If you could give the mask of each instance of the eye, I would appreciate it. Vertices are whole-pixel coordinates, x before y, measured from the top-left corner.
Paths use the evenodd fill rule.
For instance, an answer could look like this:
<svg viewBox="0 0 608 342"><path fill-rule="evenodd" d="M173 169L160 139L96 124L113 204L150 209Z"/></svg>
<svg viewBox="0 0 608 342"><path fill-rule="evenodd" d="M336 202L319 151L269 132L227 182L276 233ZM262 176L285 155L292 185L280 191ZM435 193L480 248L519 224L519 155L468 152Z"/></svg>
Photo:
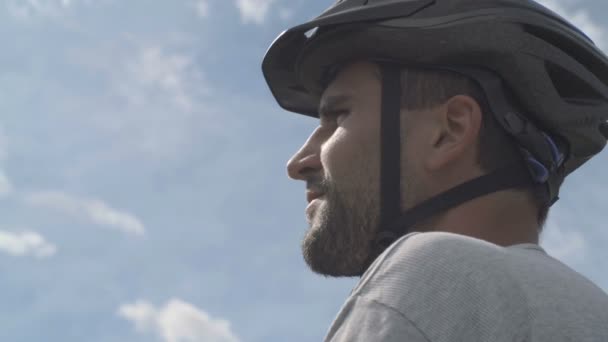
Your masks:
<svg viewBox="0 0 608 342"><path fill-rule="evenodd" d="M339 124L349 113L349 111L345 109L341 109L343 110L336 110L330 111L324 114L323 116L325 120L329 123L331 123L335 122Z"/></svg>

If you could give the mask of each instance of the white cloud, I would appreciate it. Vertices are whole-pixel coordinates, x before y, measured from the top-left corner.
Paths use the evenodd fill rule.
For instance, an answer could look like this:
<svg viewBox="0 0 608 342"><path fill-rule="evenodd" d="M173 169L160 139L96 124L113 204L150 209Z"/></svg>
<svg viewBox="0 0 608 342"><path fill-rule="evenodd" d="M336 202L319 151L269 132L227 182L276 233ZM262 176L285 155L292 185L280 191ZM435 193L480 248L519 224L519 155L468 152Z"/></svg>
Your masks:
<svg viewBox="0 0 608 342"><path fill-rule="evenodd" d="M196 12L199 17L207 17L209 13L209 5L207 1L208 0L197 0L194 5L195 10Z"/></svg>
<svg viewBox="0 0 608 342"><path fill-rule="evenodd" d="M121 94L127 98L133 103L140 105L146 103L155 93L159 92L163 95L168 96L179 109L186 111L192 110L193 106L193 100L187 89L188 84L188 80L192 75L193 61L191 57L183 54L175 53L170 53L164 50L159 46L149 46L141 49L136 55L134 59L130 58L125 65L126 77L126 82L117 84L117 88Z"/></svg>
<svg viewBox="0 0 608 342"><path fill-rule="evenodd" d="M13 186L11 182L5 173L4 170L0 169L0 199L8 195L13 192ZM7 157L8 154L7 149L8 151L7 145L8 139L6 135L2 126L0 126L0 161L4 161Z"/></svg>
<svg viewBox="0 0 608 342"><path fill-rule="evenodd" d="M37 233L28 231L19 233L13 233L5 231L0 231L0 251L13 256L33 256L39 258L45 258L53 256L57 250L56 246L46 241L42 236Z"/></svg>
<svg viewBox="0 0 608 342"><path fill-rule="evenodd" d="M72 10L79 5L83 5L87 6L94 5L100 5L115 1L113 0L6 0L1 2L5 4L9 14L16 19L25 20L40 18L63 18L68 13L73 12Z"/></svg>
<svg viewBox="0 0 608 342"><path fill-rule="evenodd" d="M136 331L140 333L150 333L155 334L162 338L165 342L197 342L201 341L210 342L238 342L239 340L231 330L229 321L219 319L213 319L205 312L197 308L191 304L178 299L171 299L164 307L156 308L148 302L141 300L131 304L126 304L121 306L118 311L118 315L134 323Z"/></svg>
<svg viewBox="0 0 608 342"><path fill-rule="evenodd" d="M279 16L281 20L286 21L290 20L293 16L294 14L294 10L289 8L283 8L279 10Z"/></svg>
<svg viewBox="0 0 608 342"><path fill-rule="evenodd" d="M566 6L563 1L555 0L536 0L541 4L549 8L569 21L590 37L601 50L608 51L608 42L606 39L606 32L605 27L592 19L591 16L587 10L583 8L572 8L572 5Z"/></svg>
<svg viewBox="0 0 608 342"><path fill-rule="evenodd" d="M3 170L0 169L0 198L4 197L12 193L13 191L13 186L12 184L6 175Z"/></svg>
<svg viewBox="0 0 608 342"><path fill-rule="evenodd" d="M158 161L180 158L184 152L192 149L192 141L209 132L213 133L226 131L226 118L219 119L213 115L218 110L210 96L213 88L206 81L197 56L200 42L188 35L177 33L168 33L161 37L146 38L142 36L126 35L120 38L97 42L86 48L79 48L69 51L67 57L73 65L84 67L83 73L93 74L101 88L90 96L73 97L66 105L71 109L75 101L81 107L93 108L88 116L75 115L76 119L104 135L109 143L104 146L104 155L91 157L97 163L101 160L126 158L140 160L144 159Z"/></svg>
<svg viewBox="0 0 608 342"><path fill-rule="evenodd" d="M9 12L14 16L21 19L26 19L36 15L49 16L57 16L64 10L70 7L73 2L69 0L9 0L7 4Z"/></svg>
<svg viewBox="0 0 608 342"><path fill-rule="evenodd" d="M131 214L113 208L102 201L97 199L80 198L60 191L41 191L39 192L33 192L25 195L24 199L27 204L34 206L56 210L75 217L87 219L96 224L109 227L116 228L130 234L141 235L145 234L145 228L138 218Z"/></svg>
<svg viewBox="0 0 608 342"><path fill-rule="evenodd" d="M8 138L3 127L1 125L0 127L0 161L4 161L7 157L8 155Z"/></svg>
<svg viewBox="0 0 608 342"><path fill-rule="evenodd" d="M111 95L131 106L140 108L152 104L170 104L173 108L181 111L190 112L198 99L208 93L209 89L203 79L202 71L196 65L193 54L183 52L182 43L187 37L174 36L170 38L175 41L160 44L156 41L145 42L140 38L128 35L123 39L97 44L89 50L73 50L70 57L75 62L93 70L101 77L100 82L107 81L110 87Z"/></svg>
<svg viewBox="0 0 608 342"><path fill-rule="evenodd" d="M564 262L577 262L585 260L587 246L588 244L583 234L579 232L564 229L550 216L544 229L541 238L541 245L550 255Z"/></svg>
<svg viewBox="0 0 608 342"><path fill-rule="evenodd" d="M262 24L265 20L269 11L270 7L275 0L236 0L236 5L239 10L243 23L249 23Z"/></svg>

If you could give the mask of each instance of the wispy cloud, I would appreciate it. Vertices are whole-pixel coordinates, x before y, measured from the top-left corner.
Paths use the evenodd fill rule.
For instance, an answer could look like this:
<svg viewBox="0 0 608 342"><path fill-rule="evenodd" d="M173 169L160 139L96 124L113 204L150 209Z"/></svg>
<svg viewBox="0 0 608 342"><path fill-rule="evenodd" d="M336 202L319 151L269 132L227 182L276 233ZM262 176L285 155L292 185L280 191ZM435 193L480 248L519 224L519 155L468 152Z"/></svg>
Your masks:
<svg viewBox="0 0 608 342"><path fill-rule="evenodd" d="M129 234L142 235L145 233L145 227L138 218L131 214L114 208L100 200L94 199L77 197L60 191L40 191L26 194L24 197L25 202L32 206L47 208L58 211L77 218L86 219L96 224L117 229Z"/></svg>
<svg viewBox="0 0 608 342"><path fill-rule="evenodd" d="M209 5L207 0L196 0L194 4L194 8L196 12L199 17L207 17L209 13Z"/></svg>
<svg viewBox="0 0 608 342"><path fill-rule="evenodd" d="M580 29L592 39L596 44L600 48L605 52L608 52L608 42L606 38L606 27L593 20L587 9L583 8L570 6L565 4L564 1L556 0L536 0L541 4L549 8L569 21Z"/></svg>
<svg viewBox="0 0 608 342"><path fill-rule="evenodd" d="M240 13L241 17L243 23L248 23L263 24L266 19L271 6L276 0L236 0L236 5Z"/></svg>
<svg viewBox="0 0 608 342"><path fill-rule="evenodd" d="M34 16L57 16L63 11L69 8L74 2L74 0L8 0L6 4L10 14L20 19L27 19Z"/></svg>
<svg viewBox="0 0 608 342"><path fill-rule="evenodd" d="M0 161L4 161L7 158L8 154L8 138L5 132L4 127L0 125Z"/></svg>
<svg viewBox="0 0 608 342"><path fill-rule="evenodd" d="M188 89L190 79L196 75L191 57L186 55L167 51L160 46L148 46L140 49L134 56L125 61L124 67L123 82L116 84L116 89L133 104L139 105L147 103L152 96L168 96L177 108L189 112L193 107L193 98Z"/></svg>
<svg viewBox="0 0 608 342"><path fill-rule="evenodd" d="M2 169L0 169L0 198L1 198L5 197L13 192L13 186L11 182Z"/></svg>
<svg viewBox="0 0 608 342"><path fill-rule="evenodd" d="M131 304L126 304L120 307L118 311L118 315L132 322L139 333L148 333L155 334L160 337L166 342L196 342L200 341L211 342L238 342L239 340L231 330L229 321L221 319L213 319L205 312L186 302L179 299L171 299L164 307L158 308L154 307L151 303L141 300Z"/></svg>
<svg viewBox="0 0 608 342"><path fill-rule="evenodd" d="M279 11L279 18L280 16L281 20L286 21L290 20L293 16L294 14L294 10L290 8L281 8Z"/></svg>
<svg viewBox="0 0 608 342"><path fill-rule="evenodd" d="M207 82L200 64L197 60L197 53L191 37L176 33L161 37L148 38L134 35L125 35L119 38L97 43L85 48L75 49L69 52L67 58L83 72L93 76L100 87L99 91L91 95L76 97L69 103L80 103L79 106L94 108L83 123L89 125L94 122L94 129L105 136L116 148L109 152L114 156L125 156L138 159L162 160L178 158L191 147L192 140L201 136L203 131L215 132L222 130L224 119L211 118L215 110L211 100L212 87Z"/></svg>
<svg viewBox="0 0 608 342"><path fill-rule="evenodd" d="M0 198L5 197L13 192L13 187L12 183L6 174L4 170L0 168ZM8 153L8 139L5 133L3 126L0 125L0 163L6 160Z"/></svg>
<svg viewBox="0 0 608 342"><path fill-rule="evenodd" d="M57 250L56 246L46 241L44 237L37 233L29 231L19 233L15 233L6 231L0 231L0 251L9 254L9 255L22 257L27 256L32 256L38 258L47 258L53 256Z"/></svg>
<svg viewBox="0 0 608 342"><path fill-rule="evenodd" d="M565 229L560 226L556 219L549 217L541 239L541 245L550 255L564 262L576 262L583 261L585 257L588 244L584 235L579 232Z"/></svg>

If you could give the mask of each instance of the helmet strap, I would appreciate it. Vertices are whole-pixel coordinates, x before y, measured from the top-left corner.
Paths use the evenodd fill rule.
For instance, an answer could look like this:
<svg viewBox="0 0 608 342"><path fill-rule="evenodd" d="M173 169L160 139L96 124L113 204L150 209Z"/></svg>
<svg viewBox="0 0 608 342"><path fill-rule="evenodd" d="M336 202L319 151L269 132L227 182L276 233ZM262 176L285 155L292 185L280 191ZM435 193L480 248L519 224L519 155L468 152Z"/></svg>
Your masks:
<svg viewBox="0 0 608 342"><path fill-rule="evenodd" d="M406 211L401 214L401 191L400 158L401 154L400 127L401 92L402 88L401 79L401 72L402 66L396 64L380 62L382 82L381 117L381 139L380 154L381 158L380 201L380 229L373 243L375 252L371 257L375 257L395 241L408 233L415 224L431 217L436 214L478 197L498 191L513 188L536 185L524 163L515 163L485 175L466 182L425 201L418 205Z"/></svg>
<svg viewBox="0 0 608 342"><path fill-rule="evenodd" d="M387 226L396 217L400 214L401 210L400 168L401 144L400 138L401 78L401 66L385 63L380 65L382 81L381 118L381 130L380 135L381 139L380 154L381 158L380 179L380 217L381 227Z"/></svg>
<svg viewBox="0 0 608 342"><path fill-rule="evenodd" d="M436 214L478 197L498 191L503 190L527 186L536 186L531 178L527 169L520 163L515 163L510 165L466 182L427 200L408 210L394 218L390 224L382 226L380 231L376 239L376 243L384 248L402 236L408 233L413 226L415 224L431 217Z"/></svg>

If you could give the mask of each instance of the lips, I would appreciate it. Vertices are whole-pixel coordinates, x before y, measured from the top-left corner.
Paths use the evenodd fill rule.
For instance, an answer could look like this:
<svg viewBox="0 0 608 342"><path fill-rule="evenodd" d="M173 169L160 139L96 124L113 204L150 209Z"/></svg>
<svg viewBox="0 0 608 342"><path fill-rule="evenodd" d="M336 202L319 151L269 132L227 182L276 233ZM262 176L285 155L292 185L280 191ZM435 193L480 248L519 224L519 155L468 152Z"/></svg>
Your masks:
<svg viewBox="0 0 608 342"><path fill-rule="evenodd" d="M312 200L313 200L323 195L322 193L311 191L307 191L306 194L307 200L309 204Z"/></svg>

